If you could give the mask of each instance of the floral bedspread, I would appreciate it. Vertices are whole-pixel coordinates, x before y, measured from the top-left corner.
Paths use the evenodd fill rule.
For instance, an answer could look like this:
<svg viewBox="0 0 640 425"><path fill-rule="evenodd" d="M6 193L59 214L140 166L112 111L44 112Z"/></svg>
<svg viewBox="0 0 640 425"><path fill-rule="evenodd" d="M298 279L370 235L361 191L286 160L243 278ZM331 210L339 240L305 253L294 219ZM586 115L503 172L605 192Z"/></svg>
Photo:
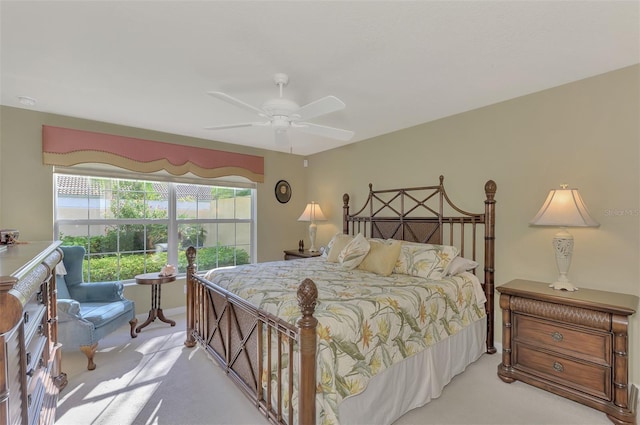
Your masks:
<svg viewBox="0 0 640 425"><path fill-rule="evenodd" d="M402 274L395 274L385 277L360 270L345 270L337 263L326 262L324 258L319 258L253 264L212 270L207 273L206 279L238 295L253 305L277 316L294 325L301 315L297 305L296 292L299 285L305 278L311 278L316 284L319 292L315 316L318 320L317 424L339 424L338 405L343 399L364 391L370 378L394 364L457 332L485 316L483 295L475 276L465 274L436 281Z"/></svg>

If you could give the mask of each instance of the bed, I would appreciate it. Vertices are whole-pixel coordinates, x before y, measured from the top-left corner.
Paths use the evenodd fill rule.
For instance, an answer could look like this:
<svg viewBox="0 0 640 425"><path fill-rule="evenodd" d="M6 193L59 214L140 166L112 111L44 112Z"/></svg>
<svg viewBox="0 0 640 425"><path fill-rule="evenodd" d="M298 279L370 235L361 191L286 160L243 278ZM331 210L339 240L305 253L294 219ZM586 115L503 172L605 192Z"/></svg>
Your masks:
<svg viewBox="0 0 640 425"><path fill-rule="evenodd" d="M218 363L270 422L280 424L389 424L408 411L438 397L446 384L484 353L495 354L493 343L494 277L495 182L489 180L484 187L484 211L479 213L465 212L450 201L441 176L437 185L397 189L374 190L371 184L364 206L350 214L349 195L343 195L343 232L333 237L325 255L316 258L264 263L217 269L202 273L196 271L196 248L187 248L187 332L185 346L199 346Z"/></svg>

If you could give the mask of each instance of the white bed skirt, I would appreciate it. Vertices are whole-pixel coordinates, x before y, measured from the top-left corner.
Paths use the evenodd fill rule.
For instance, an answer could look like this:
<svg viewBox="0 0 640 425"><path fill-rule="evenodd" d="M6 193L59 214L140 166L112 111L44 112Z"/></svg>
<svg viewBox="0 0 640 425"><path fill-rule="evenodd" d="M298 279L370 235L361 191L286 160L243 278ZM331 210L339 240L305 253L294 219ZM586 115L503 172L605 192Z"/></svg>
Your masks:
<svg viewBox="0 0 640 425"><path fill-rule="evenodd" d="M454 335L415 355L393 366L372 378L364 392L344 400L339 406L339 419L341 424L356 425L386 425L391 424L408 411L422 406L441 395L443 389L454 376L464 371L466 366L477 360L486 350L486 318L483 318Z"/></svg>

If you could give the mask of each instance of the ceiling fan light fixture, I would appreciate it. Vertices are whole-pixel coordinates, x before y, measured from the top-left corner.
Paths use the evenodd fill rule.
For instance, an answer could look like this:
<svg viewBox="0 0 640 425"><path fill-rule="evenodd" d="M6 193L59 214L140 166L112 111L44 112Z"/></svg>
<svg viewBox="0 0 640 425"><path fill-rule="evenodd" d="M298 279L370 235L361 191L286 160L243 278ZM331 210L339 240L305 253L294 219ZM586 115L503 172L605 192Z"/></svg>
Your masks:
<svg viewBox="0 0 640 425"><path fill-rule="evenodd" d="M272 116L272 122L271 120L272 126L276 132L284 132L289 128L291 123L290 122L287 116Z"/></svg>

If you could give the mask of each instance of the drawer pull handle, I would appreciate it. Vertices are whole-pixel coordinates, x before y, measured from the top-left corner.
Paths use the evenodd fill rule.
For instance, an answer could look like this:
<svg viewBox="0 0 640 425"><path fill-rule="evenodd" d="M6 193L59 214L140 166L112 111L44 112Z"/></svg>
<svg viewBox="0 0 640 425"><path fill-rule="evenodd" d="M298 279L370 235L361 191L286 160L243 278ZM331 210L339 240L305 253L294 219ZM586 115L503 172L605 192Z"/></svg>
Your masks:
<svg viewBox="0 0 640 425"><path fill-rule="evenodd" d="M26 354L26 363L29 364L31 363L31 354L32 353L28 352Z"/></svg>
<svg viewBox="0 0 640 425"><path fill-rule="evenodd" d="M26 374L28 377L32 377L33 376L35 372L34 369L31 369L27 371Z"/></svg>
<svg viewBox="0 0 640 425"><path fill-rule="evenodd" d="M28 312L24 312L24 322L25 324L29 322L29 316Z"/></svg>
<svg viewBox="0 0 640 425"><path fill-rule="evenodd" d="M41 304L45 303L44 302L43 292L42 294L42 292L38 292L36 296L37 302Z"/></svg>
<svg viewBox="0 0 640 425"><path fill-rule="evenodd" d="M554 362L553 365L553 369L558 372L562 372L564 371L564 367L561 363L557 362Z"/></svg>
<svg viewBox="0 0 640 425"><path fill-rule="evenodd" d="M551 334L552 339L557 342L561 342L563 339L563 335L560 333L556 331Z"/></svg>

